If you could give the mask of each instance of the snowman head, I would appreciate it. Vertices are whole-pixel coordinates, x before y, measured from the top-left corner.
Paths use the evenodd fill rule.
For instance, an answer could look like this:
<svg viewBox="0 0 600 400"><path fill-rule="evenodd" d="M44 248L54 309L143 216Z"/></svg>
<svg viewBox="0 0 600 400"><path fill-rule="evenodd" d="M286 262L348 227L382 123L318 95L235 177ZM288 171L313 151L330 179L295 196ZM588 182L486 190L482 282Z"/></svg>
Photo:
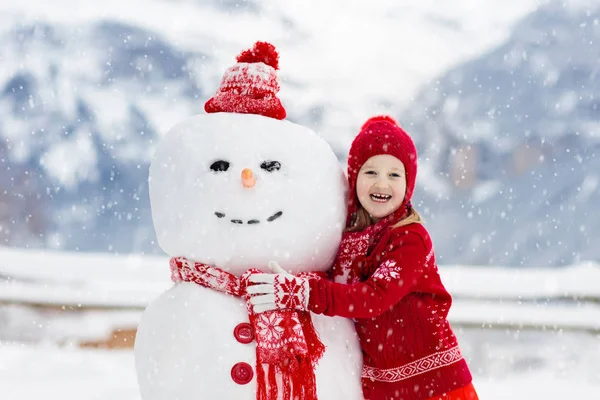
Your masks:
<svg viewBox="0 0 600 400"><path fill-rule="evenodd" d="M255 47L249 56L260 57L275 66L259 62L252 66L248 57L227 71L217 95L204 106L210 114L193 117L178 124L168 132L156 150L150 169L150 197L154 224L159 244L169 256L182 256L222 268L238 275L250 268L266 269L268 262L276 261L289 272L323 271L329 268L336 254L346 218L346 180L341 167L329 145L308 128L283 120L285 111L274 94L279 89L274 71L278 58L271 53L261 56ZM245 80L252 81L251 90L239 83Z"/></svg>
<svg viewBox="0 0 600 400"><path fill-rule="evenodd" d="M159 244L169 256L182 256L223 268L239 275L251 267L265 269L269 261L275 261L291 272L326 270L331 264L337 250L346 215L346 182L342 169L329 145L308 128L286 121L248 114L219 113L194 117L177 125L164 137L155 154L150 169L150 194L153 219Z"/></svg>

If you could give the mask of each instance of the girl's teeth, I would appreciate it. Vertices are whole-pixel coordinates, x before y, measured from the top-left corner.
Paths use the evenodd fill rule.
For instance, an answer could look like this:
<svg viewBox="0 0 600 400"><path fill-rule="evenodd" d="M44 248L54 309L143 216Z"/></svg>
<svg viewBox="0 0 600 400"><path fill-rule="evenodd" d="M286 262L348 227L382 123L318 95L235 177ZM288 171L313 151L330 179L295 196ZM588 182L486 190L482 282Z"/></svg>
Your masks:
<svg viewBox="0 0 600 400"><path fill-rule="evenodd" d="M383 203L388 201L391 197L390 195L375 194L371 194L370 196L374 202L381 202Z"/></svg>

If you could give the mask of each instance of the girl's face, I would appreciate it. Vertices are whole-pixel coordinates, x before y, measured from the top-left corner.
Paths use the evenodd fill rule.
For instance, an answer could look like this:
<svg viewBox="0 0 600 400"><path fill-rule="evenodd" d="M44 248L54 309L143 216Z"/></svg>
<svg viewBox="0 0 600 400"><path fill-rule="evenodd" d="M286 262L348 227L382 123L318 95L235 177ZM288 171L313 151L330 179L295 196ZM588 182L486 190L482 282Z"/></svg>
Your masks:
<svg viewBox="0 0 600 400"><path fill-rule="evenodd" d="M370 214L373 219L378 220L394 212L402 203L404 199L406 190L406 184L405 169L403 163L395 157L390 155L378 155L370 158L365 162L359 171L356 184L357 196L362 207Z"/></svg>

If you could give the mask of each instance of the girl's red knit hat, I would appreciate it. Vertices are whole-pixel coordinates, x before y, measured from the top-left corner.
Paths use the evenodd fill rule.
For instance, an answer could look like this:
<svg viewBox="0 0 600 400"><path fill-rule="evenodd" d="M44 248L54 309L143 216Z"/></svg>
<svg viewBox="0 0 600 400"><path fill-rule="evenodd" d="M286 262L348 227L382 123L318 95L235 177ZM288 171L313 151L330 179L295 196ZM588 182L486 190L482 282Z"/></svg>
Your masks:
<svg viewBox="0 0 600 400"><path fill-rule="evenodd" d="M417 170L417 150L412 139L398 124L392 117L384 115L370 118L364 123L351 145L348 158L348 173L349 191L348 214L349 219L356 212L359 203L356 191L357 176L360 169L367 160L373 156L386 154L396 157L404 164L406 175L406 192L404 200L399 207L406 207L412 196L415 185Z"/></svg>

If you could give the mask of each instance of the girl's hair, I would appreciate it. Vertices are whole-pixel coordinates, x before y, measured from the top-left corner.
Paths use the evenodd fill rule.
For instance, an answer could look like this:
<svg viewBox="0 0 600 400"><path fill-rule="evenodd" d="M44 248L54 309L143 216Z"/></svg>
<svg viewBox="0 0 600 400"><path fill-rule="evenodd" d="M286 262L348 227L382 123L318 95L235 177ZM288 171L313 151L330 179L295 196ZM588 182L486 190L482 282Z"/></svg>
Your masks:
<svg viewBox="0 0 600 400"><path fill-rule="evenodd" d="M361 231L368 227L369 225L373 224L373 220L366 210L359 203L352 225L344 230L347 232L352 232ZM401 220L391 227L392 229L404 226L413 223L418 223L422 224L423 221L419 213L411 206L409 211L407 215Z"/></svg>

